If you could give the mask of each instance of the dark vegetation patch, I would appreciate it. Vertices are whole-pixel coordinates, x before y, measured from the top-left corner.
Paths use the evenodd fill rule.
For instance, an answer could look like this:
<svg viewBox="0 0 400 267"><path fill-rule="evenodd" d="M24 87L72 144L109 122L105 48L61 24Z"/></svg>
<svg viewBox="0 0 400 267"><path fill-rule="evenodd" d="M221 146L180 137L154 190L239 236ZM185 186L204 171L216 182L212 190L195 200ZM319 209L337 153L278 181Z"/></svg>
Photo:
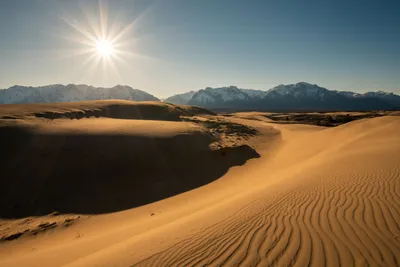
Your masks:
<svg viewBox="0 0 400 267"><path fill-rule="evenodd" d="M3 236L0 240L0 242L5 241L11 241L17 239L23 235L24 233L25 232L21 232L13 234L7 236Z"/></svg>
<svg viewBox="0 0 400 267"><path fill-rule="evenodd" d="M279 123L296 124L307 124L321 126L329 127L333 127L350 122L356 120L367 118L371 118L384 116L386 114L382 112L366 112L362 113L359 112L355 113L271 113L264 116L274 121Z"/></svg>
<svg viewBox="0 0 400 267"><path fill-rule="evenodd" d="M219 135L233 136L248 137L253 136L257 134L257 130L255 128L245 125L236 123L226 120L222 118L214 117L208 117L206 120L204 117L200 118L196 117L187 117L182 119L185 121L193 122L201 125L209 130L214 135L220 136Z"/></svg>
<svg viewBox="0 0 400 267"><path fill-rule="evenodd" d="M35 236L39 234L43 233L51 229L55 229L57 227L62 226L67 227L73 224L76 220L80 218L80 216L74 216L69 218L63 219L60 218L59 220L50 222L43 222L38 225L34 226L35 219L28 218L21 221L15 229L14 231L7 230L9 231L7 233L3 233L1 239L0 237L0 242L12 241L17 239L23 236ZM0 229L0 233L5 231L2 229Z"/></svg>

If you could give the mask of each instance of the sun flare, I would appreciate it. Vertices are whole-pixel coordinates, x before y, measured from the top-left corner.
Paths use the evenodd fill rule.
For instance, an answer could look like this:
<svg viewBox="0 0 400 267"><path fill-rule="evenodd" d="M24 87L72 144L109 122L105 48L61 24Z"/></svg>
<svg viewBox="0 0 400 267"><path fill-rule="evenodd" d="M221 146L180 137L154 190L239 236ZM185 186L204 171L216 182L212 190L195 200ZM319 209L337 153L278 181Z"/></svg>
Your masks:
<svg viewBox="0 0 400 267"><path fill-rule="evenodd" d="M100 56L105 57L109 57L113 55L115 50L115 48L111 41L110 41L103 39L99 39L101 40L96 40L95 44L96 48L96 51Z"/></svg>
<svg viewBox="0 0 400 267"><path fill-rule="evenodd" d="M94 71L100 69L99 67L108 74L112 73L119 76L119 72L117 66L122 64L127 65L127 61L134 55L132 51L132 44L134 40L132 36L134 23L124 23L116 17L112 22L108 14L108 6L106 1L99 1L97 7L89 5L82 9L83 17L64 17L64 21L74 30L68 39L78 44L79 48L75 50L72 55L77 56L87 56L82 62L82 66L88 66L87 71Z"/></svg>
<svg viewBox="0 0 400 267"><path fill-rule="evenodd" d="M138 61L149 61L153 62L157 60L147 55L144 55L135 50L140 39L136 34L138 27L138 23L143 23L148 10L138 15L131 21L127 20L122 14L118 15L113 14L109 16L107 0L98 0L91 3L82 4L81 11L76 13L70 12L62 17L65 23L69 26L63 37L72 44L69 53L63 53L62 57L77 57L79 65L77 72L83 79L87 77L97 77L104 84L109 84L109 81L113 81L118 80L120 84L124 82L121 75L120 70L129 68L130 70L138 68Z"/></svg>

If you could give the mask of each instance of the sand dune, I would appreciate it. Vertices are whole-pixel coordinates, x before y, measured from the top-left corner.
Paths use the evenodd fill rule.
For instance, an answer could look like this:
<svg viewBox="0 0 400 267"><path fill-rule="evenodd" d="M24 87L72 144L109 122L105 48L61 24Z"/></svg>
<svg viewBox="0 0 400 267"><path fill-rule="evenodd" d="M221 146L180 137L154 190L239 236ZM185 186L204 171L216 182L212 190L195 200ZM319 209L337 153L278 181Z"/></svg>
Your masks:
<svg viewBox="0 0 400 267"><path fill-rule="evenodd" d="M136 102L124 100L99 100L95 101L79 102L55 103L29 104L22 104L2 105L0 112L0 119L10 119L27 118L31 117L52 119L63 118L77 119L95 117L101 117L125 119L165 120L179 120L179 116L184 115L190 116L202 114L213 115L214 113L205 109L190 106L174 105L166 103L156 102Z"/></svg>
<svg viewBox="0 0 400 267"><path fill-rule="evenodd" d="M4 119L0 125L0 141L2 149L3 163L1 184L5 191L0 197L1 202L0 215L4 218L18 218L45 215L55 211L63 213L95 214L119 211L154 202L200 186L208 183L223 175L231 166L242 164L248 159L259 155L248 146L226 147L212 151L209 146L217 138L205 128L190 122L150 120L155 117L159 119L160 107L171 109L171 114L164 110L166 119L169 115L175 120L180 117L175 117L176 109L183 110L180 115L188 115L192 111L202 111L199 109L154 103L140 103L130 104L124 101L120 107L118 101L107 107L113 106L116 112L105 112L104 116L115 117L83 118L78 120L62 119L32 119L26 115L20 119ZM124 119L130 111L138 111L144 120ZM66 106L54 105L53 112ZM53 114L66 114L61 112Z"/></svg>
<svg viewBox="0 0 400 267"><path fill-rule="evenodd" d="M294 159L292 170L278 171L273 179L279 179L278 185L264 187L262 195L254 198L247 197L248 204L230 217L224 219L201 232L139 262L137 266L147 266L160 264L181 266L192 265L263 266L274 265L283 266L294 265L303 266L307 265L324 266L353 265L398 266L400 254L399 224L400 220L399 191L400 167L399 163L400 142L398 134L399 120L391 117L383 120L365 121L335 129L309 133L311 137L320 138L325 135L324 141L336 143L340 137L349 143L344 146L324 149L314 156L319 147L312 147L313 154L306 156L303 151L288 158ZM304 141L301 136L299 140L290 140L288 145L282 148L278 157L287 158L289 151L308 148L298 142ZM364 133L358 130L367 127L375 127Z"/></svg>
<svg viewBox="0 0 400 267"><path fill-rule="evenodd" d="M45 139L68 135L70 147L79 142L80 154L87 150L98 152L95 148L99 143L111 144L104 152L114 156L90 168L100 168L101 173L107 172L102 165L116 160L119 152L115 147L132 143L129 139L121 139L120 133L142 139L149 134L159 142L168 141L162 154L166 153L175 160L160 172L168 179L174 175L166 174L175 163L185 169L173 188L189 179L212 178L188 187L193 190L143 206L132 209L126 206L115 213L108 213L113 207L91 213L80 209L80 205L60 211L84 214L77 222L66 228L58 227L45 235L29 236L1 243L0 266L245 266L399 266L400 259L400 117L390 116L355 121L333 128L308 125L274 124L260 113L244 113L226 118L233 123L246 125L257 130L257 135L240 141L254 148L261 157L245 156L237 162L232 159L247 153L226 153L221 158L221 150L208 150L213 138L223 137L224 131L218 135L199 124L188 122L119 120L105 118L76 120L34 121L34 128L27 119L13 124L36 136L47 135L41 144L57 143L56 139ZM136 161L148 161L160 152L150 148L151 141L141 140L125 148L133 153ZM103 198L109 192L132 192L134 185L116 184L97 191ZM111 139L114 129L118 129L118 142L96 137L104 135ZM148 177L152 165L139 173L137 177ZM88 195L102 205L109 205L93 194ZM6 216L4 226L16 221ZM76 179L81 181L93 175L89 173ZM220 172L209 175L218 166L223 166ZM150 179L148 188L154 188L154 181ZM45 194L47 199L54 199L55 195ZM20 196L5 200L19 201ZM21 218L29 213L29 209L22 213ZM81 192L87 192L88 188L84 186ZM83 203L90 203L91 199L85 199ZM126 197L122 203L130 203ZM70 160L73 156L65 152ZM93 213L101 215L87 217ZM224 163L226 157L233 156ZM143 199L147 193L138 197Z"/></svg>

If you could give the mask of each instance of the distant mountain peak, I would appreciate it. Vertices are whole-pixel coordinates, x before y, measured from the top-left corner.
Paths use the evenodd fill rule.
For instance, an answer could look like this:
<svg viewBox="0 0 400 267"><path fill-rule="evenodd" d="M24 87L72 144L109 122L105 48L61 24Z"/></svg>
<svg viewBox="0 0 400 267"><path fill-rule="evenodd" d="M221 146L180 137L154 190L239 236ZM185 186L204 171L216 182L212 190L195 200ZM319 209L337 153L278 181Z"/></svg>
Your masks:
<svg viewBox="0 0 400 267"><path fill-rule="evenodd" d="M303 82L299 82L294 85L297 85L312 86L316 86L318 85L314 84L302 81Z"/></svg>
<svg viewBox="0 0 400 267"><path fill-rule="evenodd" d="M357 93L350 91L343 91L329 90L323 87L303 81L295 84L281 84L266 91L249 89L243 89L233 85L215 88L209 87L195 91L191 91L166 98L165 102L177 104L186 104L210 108L221 108L271 110L355 110L388 109L400 108L400 96L380 90L375 92ZM8 104L15 103L60 102L109 99L120 99L140 101L159 101L159 99L145 92L126 85L116 85L110 88L98 87L82 84L77 85L73 84L64 85L58 84L37 87L16 85L4 90L0 90L0 103Z"/></svg>
<svg viewBox="0 0 400 267"><path fill-rule="evenodd" d="M115 99L142 101L159 101L159 99L150 94L140 90L132 88L126 85L117 85L111 88L95 87L82 84L78 85L72 84L65 85L57 84L35 87L17 86L13 86L7 89L0 90L0 103L4 104L23 103L57 102L67 102L92 100Z"/></svg>
<svg viewBox="0 0 400 267"><path fill-rule="evenodd" d="M241 89L235 86L222 87L216 88L208 87L197 91L193 94L187 95L184 99L178 97L184 94L173 96L179 98L180 104L187 104L210 108L256 109L271 110L357 110L380 109L392 109L397 106L400 107L400 97L392 93L380 92L381 91L363 94L347 91L335 91L307 82L302 81L298 83L285 85L281 84L266 91L247 89Z"/></svg>
<svg viewBox="0 0 400 267"><path fill-rule="evenodd" d="M385 92L381 90L379 90L375 92L371 92L369 93L374 93L382 95L394 95L394 93L392 92Z"/></svg>
<svg viewBox="0 0 400 267"><path fill-rule="evenodd" d="M190 91L188 92L174 95L163 100L163 102L165 102L175 104L179 104L183 105L188 104L188 102L193 96L196 92L197 91Z"/></svg>

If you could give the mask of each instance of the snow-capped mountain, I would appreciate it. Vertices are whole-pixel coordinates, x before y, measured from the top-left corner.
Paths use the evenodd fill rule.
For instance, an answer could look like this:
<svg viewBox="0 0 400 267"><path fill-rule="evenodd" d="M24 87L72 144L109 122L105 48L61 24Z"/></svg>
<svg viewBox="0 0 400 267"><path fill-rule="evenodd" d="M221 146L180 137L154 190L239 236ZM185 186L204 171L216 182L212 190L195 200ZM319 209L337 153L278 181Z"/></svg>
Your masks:
<svg viewBox="0 0 400 267"><path fill-rule="evenodd" d="M400 108L400 96L393 93L391 93L380 91L376 91L378 92L368 92L364 94L361 94L360 97L378 98L388 103L397 107L398 108Z"/></svg>
<svg viewBox="0 0 400 267"><path fill-rule="evenodd" d="M335 92L344 96L349 97L356 97L360 95L361 94L349 91L338 91L334 90L336 91L332 91Z"/></svg>
<svg viewBox="0 0 400 267"><path fill-rule="evenodd" d="M177 94L172 96L165 99L164 102L175 104L179 104L186 105L188 102L193 96L196 92L197 91L192 91L185 93L181 94Z"/></svg>
<svg viewBox="0 0 400 267"><path fill-rule="evenodd" d="M358 94L350 92L339 92L326 89L315 84L310 84L305 82L301 82L296 84L280 85L269 90L262 101L263 107L272 110L363 110L386 109L392 109L395 107L390 104L377 98L358 97Z"/></svg>
<svg viewBox="0 0 400 267"><path fill-rule="evenodd" d="M229 86L231 87L212 88L208 87L204 89L197 91L193 96L188 102L187 104L209 108L244 108L256 106L259 101L266 93L266 91L246 89L240 89L235 86Z"/></svg>
<svg viewBox="0 0 400 267"><path fill-rule="evenodd" d="M204 103L216 103L223 102L246 101L252 99L243 89L241 90L234 86L229 87L213 88L208 87L205 89L200 90L194 94L192 98L191 98L188 103L193 104L197 102Z"/></svg>
<svg viewBox="0 0 400 267"><path fill-rule="evenodd" d="M213 88L209 87L196 91L192 91L185 93L172 96L163 101L166 102L176 104L196 105L196 104L201 106L209 104L216 105L219 103L234 102L246 101L250 101L259 99L266 94L266 91L249 89L241 89L234 86L230 86L228 87Z"/></svg>
<svg viewBox="0 0 400 267"><path fill-rule="evenodd" d="M214 109L222 108L229 109L266 110L366 110L393 109L400 109L400 96L395 94L381 91L364 93L364 94L347 91L339 91L329 90L314 84L302 82L294 84L279 85L266 91L238 88L234 86L215 88L208 87L197 91L192 91L182 94L175 95L163 101L176 104L185 104ZM141 101L160 101L156 97L143 91L126 86L118 85L111 88L106 88L72 84L66 85L55 84L46 86L36 87L14 86L0 91L0 104L52 102L64 102L109 99L119 99Z"/></svg>
<svg viewBox="0 0 400 267"><path fill-rule="evenodd" d="M256 99L264 97L266 93L267 92L262 90L246 89L238 89L241 91L246 94L252 99Z"/></svg>
<svg viewBox="0 0 400 267"><path fill-rule="evenodd" d="M14 86L0 91L0 104L30 103L51 102L66 102L92 100L116 99L142 101L159 101L159 99L143 91L126 86L118 85L111 88L96 87L85 85L76 85L72 84L66 85L54 84L56 85L51 85L36 87Z"/></svg>
<svg viewBox="0 0 400 267"><path fill-rule="evenodd" d="M264 110L358 110L389 109L400 108L399 96L392 93L385 93L380 91L362 94L346 91L335 91L324 88L317 85L304 82L286 85L279 85L266 91L247 89L240 89L234 86L217 88L206 88L195 92L190 99L186 96L185 100L179 103L199 106L209 108L220 108ZM178 94L173 97L178 97Z"/></svg>
<svg viewBox="0 0 400 267"><path fill-rule="evenodd" d="M286 97L284 98L290 97L300 99L317 99L322 100L331 96L336 93L325 88L319 86L315 84L311 84L302 82L296 84L283 85L279 85L267 91L267 92L264 98L274 99L272 98Z"/></svg>

